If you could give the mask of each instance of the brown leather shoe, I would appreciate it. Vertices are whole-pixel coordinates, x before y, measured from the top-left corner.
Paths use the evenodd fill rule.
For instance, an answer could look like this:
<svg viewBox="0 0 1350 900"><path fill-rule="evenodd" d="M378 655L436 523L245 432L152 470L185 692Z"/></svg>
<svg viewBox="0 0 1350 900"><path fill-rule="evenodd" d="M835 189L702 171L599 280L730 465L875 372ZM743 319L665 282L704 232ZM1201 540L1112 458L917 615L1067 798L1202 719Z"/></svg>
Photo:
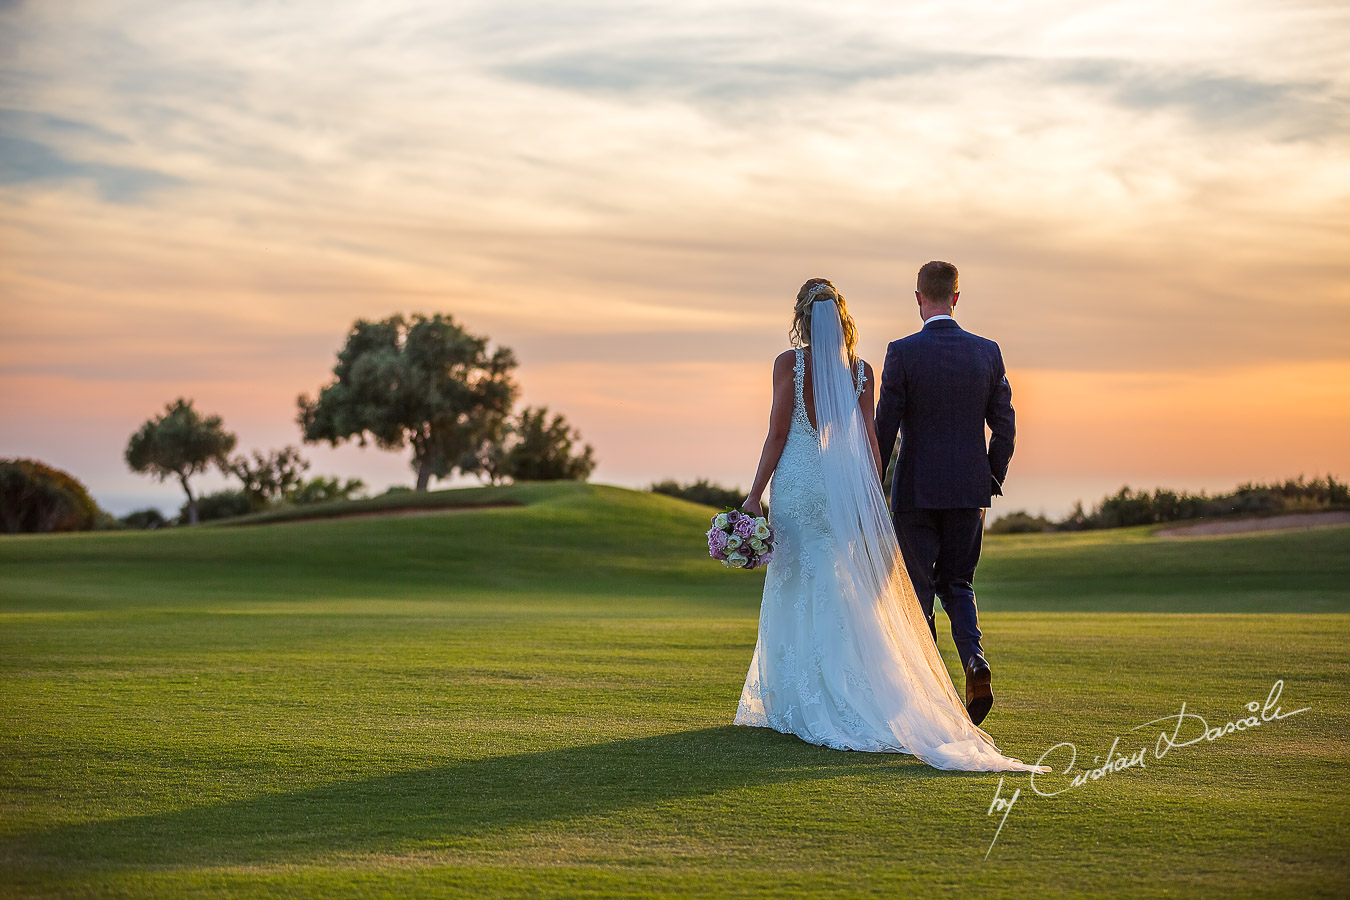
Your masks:
<svg viewBox="0 0 1350 900"><path fill-rule="evenodd" d="M993 705L993 694L991 686L992 673L986 660L982 657L978 656L972 658L965 670L966 683L965 688L966 708L973 724L978 726L985 718Z"/></svg>

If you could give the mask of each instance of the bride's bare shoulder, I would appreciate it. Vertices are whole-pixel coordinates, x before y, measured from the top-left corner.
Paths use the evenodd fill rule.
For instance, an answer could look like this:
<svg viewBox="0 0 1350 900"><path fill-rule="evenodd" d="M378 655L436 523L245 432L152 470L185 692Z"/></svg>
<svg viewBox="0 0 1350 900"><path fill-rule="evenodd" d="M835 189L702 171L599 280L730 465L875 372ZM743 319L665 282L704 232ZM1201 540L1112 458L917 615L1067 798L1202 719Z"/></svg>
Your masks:
<svg viewBox="0 0 1350 900"><path fill-rule="evenodd" d="M773 375L775 383L776 383L786 378L791 379L795 363L796 350L790 349L779 354L774 360Z"/></svg>

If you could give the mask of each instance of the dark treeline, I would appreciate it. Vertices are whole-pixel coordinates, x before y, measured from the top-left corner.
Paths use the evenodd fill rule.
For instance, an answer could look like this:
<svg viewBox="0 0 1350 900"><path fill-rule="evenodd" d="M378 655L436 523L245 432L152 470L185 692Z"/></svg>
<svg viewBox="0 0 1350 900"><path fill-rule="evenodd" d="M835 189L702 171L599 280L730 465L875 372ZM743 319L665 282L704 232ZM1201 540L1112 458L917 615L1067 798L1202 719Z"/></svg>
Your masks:
<svg viewBox="0 0 1350 900"><path fill-rule="evenodd" d="M1350 508L1350 486L1329 475L1323 478L1299 478L1271 484L1245 483L1228 493L1211 496L1203 492L1194 494L1161 488L1151 492L1122 487L1116 494L1104 498L1085 513L1080 500L1065 519L1055 521L1019 510L1001 517L988 528L991 533L1022 533L1090 530L1154 524L1203 518L1235 516L1253 516Z"/></svg>
<svg viewBox="0 0 1350 900"><path fill-rule="evenodd" d="M1303 477L1270 484L1246 483L1227 493L1214 495L1180 492L1162 488L1152 491L1137 491L1127 486L1100 501L1087 512L1079 501L1067 517L1057 521L1021 510L1002 516L988 527L991 533L1029 533L1105 529L1217 517L1256 516L1350 508L1350 486L1331 475L1309 479ZM651 485L651 491L716 508L738 507L745 495L743 491L701 479L688 483L666 480Z"/></svg>
<svg viewBox="0 0 1350 900"><path fill-rule="evenodd" d="M705 478L686 484L681 484L672 479L655 483L649 488L652 492L666 495L720 509L731 507L737 509L745 498L745 493L737 488L727 488L713 483Z"/></svg>

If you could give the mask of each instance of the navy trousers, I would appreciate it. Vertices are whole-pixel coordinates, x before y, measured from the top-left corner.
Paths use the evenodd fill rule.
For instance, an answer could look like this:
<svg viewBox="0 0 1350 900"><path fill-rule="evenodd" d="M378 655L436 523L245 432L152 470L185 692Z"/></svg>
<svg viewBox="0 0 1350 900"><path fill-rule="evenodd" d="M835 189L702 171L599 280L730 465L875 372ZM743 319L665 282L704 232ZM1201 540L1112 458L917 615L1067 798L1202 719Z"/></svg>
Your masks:
<svg viewBox="0 0 1350 900"><path fill-rule="evenodd" d="M895 511L893 517L905 564L935 641L937 637L933 598L939 597L950 621L952 636L964 669L974 657L982 657L973 579L980 553L983 529L983 510L976 508L962 509L916 509Z"/></svg>

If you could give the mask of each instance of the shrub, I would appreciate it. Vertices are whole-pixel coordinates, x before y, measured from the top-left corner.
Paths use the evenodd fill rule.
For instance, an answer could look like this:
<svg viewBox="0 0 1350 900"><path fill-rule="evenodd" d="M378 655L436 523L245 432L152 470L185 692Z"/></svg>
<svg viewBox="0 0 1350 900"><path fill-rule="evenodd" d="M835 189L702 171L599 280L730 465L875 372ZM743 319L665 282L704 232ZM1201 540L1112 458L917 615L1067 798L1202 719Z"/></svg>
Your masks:
<svg viewBox="0 0 1350 900"><path fill-rule="evenodd" d="M685 485L680 484L673 480L666 480L653 484L650 489L654 493L662 494L717 508L738 507L745 498L745 493L738 488L728 488L712 483L706 479L701 479Z"/></svg>
<svg viewBox="0 0 1350 900"><path fill-rule="evenodd" d="M284 499L290 499L290 495L304 487L304 472L310 468L310 462L302 457L298 448L289 446L267 452L253 451L251 458L241 453L228 462L229 471L239 479L255 510L265 509Z"/></svg>
<svg viewBox="0 0 1350 900"><path fill-rule="evenodd" d="M1022 509L1002 516L990 525L987 530L992 534L1015 534L1048 532L1055 530L1055 523L1041 515L1032 516Z"/></svg>
<svg viewBox="0 0 1350 900"><path fill-rule="evenodd" d="M1126 487L1099 502L1090 513L1084 513L1080 501L1069 516L1054 525L1055 529L1065 531L1153 524L1217 516L1266 515L1350 507L1350 486L1330 476L1308 480L1301 476L1281 483L1264 484L1244 483L1230 493L1211 496L1204 493L1192 494L1160 488L1152 492L1138 492Z"/></svg>
<svg viewBox="0 0 1350 900"><path fill-rule="evenodd" d="M300 483L288 491L285 496L286 501L295 505L308 505L333 501L355 499L365 495L365 483L360 479L352 478L344 482L335 477L318 476ZM412 489L406 489L410 494Z"/></svg>
<svg viewBox="0 0 1350 900"><path fill-rule="evenodd" d="M152 530L164 527L169 524L169 520L156 508L145 508L130 513L118 520L124 527L145 530Z"/></svg>
<svg viewBox="0 0 1350 900"><path fill-rule="evenodd" d="M29 459L0 459L0 530L9 533L29 533L90 530L103 518L101 511L80 482L66 472Z"/></svg>
<svg viewBox="0 0 1350 900"><path fill-rule="evenodd" d="M223 490L197 497L198 521L203 522L248 514L254 509L248 494L241 490ZM188 522L190 513L188 505L184 504L179 513L179 522Z"/></svg>

